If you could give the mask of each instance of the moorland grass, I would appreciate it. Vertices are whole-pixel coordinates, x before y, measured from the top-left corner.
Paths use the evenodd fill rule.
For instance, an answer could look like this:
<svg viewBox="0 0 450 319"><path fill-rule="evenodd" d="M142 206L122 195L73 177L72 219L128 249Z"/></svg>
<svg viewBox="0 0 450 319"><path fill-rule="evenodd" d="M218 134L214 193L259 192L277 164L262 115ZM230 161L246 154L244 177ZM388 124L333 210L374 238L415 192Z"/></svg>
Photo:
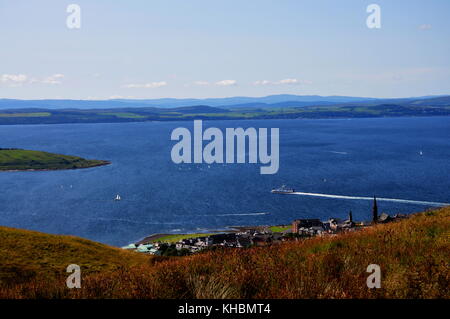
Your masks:
<svg viewBox="0 0 450 319"><path fill-rule="evenodd" d="M355 232L329 237L318 237L268 246L243 249L218 249L184 257L147 257L125 252L99 244L71 237L58 237L4 228L0 229L1 260L2 276L8 279L0 285L0 298L446 298L450 298L450 206L434 211L416 214L406 219L387 224L381 224ZM68 263L78 263L83 267L82 288L69 290L65 286L65 278L61 273ZM365 283L369 275L366 271L369 264L378 264L381 268L381 289L369 289ZM35 272L26 276L21 275L29 269ZM41 273L48 274L45 281L40 278Z"/></svg>

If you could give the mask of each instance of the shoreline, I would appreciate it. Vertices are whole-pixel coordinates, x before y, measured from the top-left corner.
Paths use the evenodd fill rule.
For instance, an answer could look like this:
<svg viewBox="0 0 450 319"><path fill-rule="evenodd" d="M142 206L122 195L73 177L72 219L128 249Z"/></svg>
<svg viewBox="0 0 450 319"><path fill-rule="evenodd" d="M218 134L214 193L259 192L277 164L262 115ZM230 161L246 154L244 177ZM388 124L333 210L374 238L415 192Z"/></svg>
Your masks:
<svg viewBox="0 0 450 319"><path fill-rule="evenodd" d="M399 115L391 115L379 116L371 116L367 115L357 116L330 116L308 117L294 117L290 118L282 117L265 117L247 118L243 117L205 118L163 118L143 120L120 120L100 121L72 122L74 121L51 122L41 122L31 123L27 122L5 123L0 123L0 126L22 126L42 125L46 126L51 125L67 125L90 124L116 124L139 123L148 123L187 122L191 122L195 119L200 119L206 121L234 121L238 120L247 121L286 120L347 120L370 119L380 119L419 118L446 118L450 117L450 114L439 114L415 115L411 114Z"/></svg>
<svg viewBox="0 0 450 319"><path fill-rule="evenodd" d="M276 226L284 227L289 225L267 225L245 226L228 226L223 229L209 229L204 232L205 235L213 233L221 234L222 233L236 233L255 230L260 230ZM195 234L201 235L202 233L191 231L193 232L179 233L157 233L149 235L137 241L131 242L137 245L149 243L157 240L164 237L170 236L197 235Z"/></svg>
<svg viewBox="0 0 450 319"><path fill-rule="evenodd" d="M84 167L68 168L53 168L33 169L2 169L0 166L0 172L37 172L50 171L71 170L87 169L90 168L105 166L112 164L113 163L109 161L99 160L97 160L102 162L89 166Z"/></svg>

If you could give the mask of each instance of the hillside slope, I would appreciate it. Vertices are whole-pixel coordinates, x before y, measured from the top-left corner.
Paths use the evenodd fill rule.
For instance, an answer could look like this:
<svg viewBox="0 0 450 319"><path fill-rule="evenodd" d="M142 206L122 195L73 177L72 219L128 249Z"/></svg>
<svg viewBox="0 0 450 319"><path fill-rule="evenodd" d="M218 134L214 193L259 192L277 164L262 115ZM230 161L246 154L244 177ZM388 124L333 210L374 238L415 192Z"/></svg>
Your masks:
<svg viewBox="0 0 450 319"><path fill-rule="evenodd" d="M38 232L4 227L0 227L0 287L12 283L26 282L35 278L43 280L65 275L67 266L71 264L78 264L85 273L90 273L117 269L121 267L127 267L148 262L149 257L142 254L134 253L76 237L69 236L51 235Z"/></svg>
<svg viewBox="0 0 450 319"><path fill-rule="evenodd" d="M3 278L10 276L9 285L0 285L0 298L446 298L450 298L450 207L413 215L407 219L388 224L381 224L361 231L330 237L316 238L248 249L220 249L185 257L148 259L80 239L53 236L2 228L0 234L0 253ZM60 271L66 264L78 262L83 267L82 289L69 290L65 286L65 277L58 277L54 270ZM369 264L378 264L381 269L381 289L368 289L366 283L368 275L366 271ZM36 271L43 271L49 275L45 282L37 277L19 281L22 272L30 267ZM4 263L10 266L5 271Z"/></svg>

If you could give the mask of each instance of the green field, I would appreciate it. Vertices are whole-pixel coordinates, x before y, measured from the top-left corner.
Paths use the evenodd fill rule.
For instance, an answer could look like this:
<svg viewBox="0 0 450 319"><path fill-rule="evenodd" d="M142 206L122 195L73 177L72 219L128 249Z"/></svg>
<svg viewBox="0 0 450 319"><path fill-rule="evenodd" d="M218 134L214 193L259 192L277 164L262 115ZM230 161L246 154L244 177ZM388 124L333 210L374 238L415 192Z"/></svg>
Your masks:
<svg viewBox="0 0 450 319"><path fill-rule="evenodd" d="M108 113L98 113L100 114L114 116L118 118L137 119L143 119L148 117L146 116L136 114L129 112L110 112Z"/></svg>
<svg viewBox="0 0 450 319"><path fill-rule="evenodd" d="M285 225L287 226L273 226L269 227L269 230L275 233L280 233L288 230L292 228L291 227L290 225Z"/></svg>
<svg viewBox="0 0 450 319"><path fill-rule="evenodd" d="M109 162L100 160L87 160L83 158L74 156L70 156L38 151L15 149L0 149L0 171L19 170L49 170L72 169L86 168L105 165L109 164Z"/></svg>

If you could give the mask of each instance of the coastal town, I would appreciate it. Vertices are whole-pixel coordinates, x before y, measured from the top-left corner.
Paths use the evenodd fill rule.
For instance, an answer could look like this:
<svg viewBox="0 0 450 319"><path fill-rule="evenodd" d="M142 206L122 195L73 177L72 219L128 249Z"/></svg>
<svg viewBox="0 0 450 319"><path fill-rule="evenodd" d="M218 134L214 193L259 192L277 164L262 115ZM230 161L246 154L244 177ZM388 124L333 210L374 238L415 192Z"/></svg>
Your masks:
<svg viewBox="0 0 450 319"><path fill-rule="evenodd" d="M204 234L188 235L184 236L178 235L174 239L169 236L155 235L140 241L121 248L147 254L169 256L183 256L203 251L207 249L224 248L245 248L257 246L263 246L275 244L287 241L300 240L318 236L333 236L339 233L358 231L378 223L386 223L407 217L407 215L400 214L396 214L392 216L386 213L378 214L378 208L376 198L374 197L371 220L358 222L353 220L352 212L348 212L348 218L344 220L337 218L331 218L325 221L317 219L297 219L292 221L291 225L275 226L262 226L240 227L233 231L221 232L210 234Z"/></svg>

